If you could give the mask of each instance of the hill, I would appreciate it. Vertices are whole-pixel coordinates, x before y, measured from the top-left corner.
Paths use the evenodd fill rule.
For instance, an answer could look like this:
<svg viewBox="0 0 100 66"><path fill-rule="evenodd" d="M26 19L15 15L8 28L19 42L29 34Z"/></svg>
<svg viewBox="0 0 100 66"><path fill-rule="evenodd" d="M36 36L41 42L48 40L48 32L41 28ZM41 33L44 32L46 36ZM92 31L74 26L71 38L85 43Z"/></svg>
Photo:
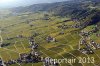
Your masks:
<svg viewBox="0 0 100 66"><path fill-rule="evenodd" d="M81 25L84 27L86 27L86 25L98 24L96 23L100 22L100 13L99 15L100 11L100 7L99 9L100 5L99 1L100 2L99 0L68 0L70 1L61 2L53 3L49 3L37 4L25 7L20 7L11 9L12 11L13 12L18 13L33 12L42 12L40 11L44 12L42 11L51 12L55 14L53 15L66 16L71 17L73 20L73 18L78 20L78 21L82 23Z"/></svg>

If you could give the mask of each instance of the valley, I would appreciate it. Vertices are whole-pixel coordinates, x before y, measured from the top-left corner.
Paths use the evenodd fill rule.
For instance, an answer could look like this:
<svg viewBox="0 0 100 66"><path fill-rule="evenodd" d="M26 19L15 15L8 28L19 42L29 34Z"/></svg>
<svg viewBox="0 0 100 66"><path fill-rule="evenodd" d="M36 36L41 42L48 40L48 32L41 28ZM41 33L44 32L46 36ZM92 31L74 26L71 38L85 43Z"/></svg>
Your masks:
<svg viewBox="0 0 100 66"><path fill-rule="evenodd" d="M0 32L1 30L0 37L0 47L1 45L0 52L0 58L9 66L43 66L46 64L45 60L41 59L43 60L41 62L40 57L45 58L51 58L56 59L54 58L61 59L70 58L74 58L76 59L76 63L62 63L57 66L100 66L100 18L99 20L100 16L99 14L100 12L99 8L98 8L91 10L90 7L92 8L92 6L97 7L99 7L100 3L96 2L97 4L97 5L93 3L95 2L88 2L93 4L90 5L86 4L87 1L82 0L78 2L76 1L75 3L73 2L68 1L68 3L60 2L59 2L56 4L46 4L41 6L41 4L39 5L35 5L35 7L29 6L21 8L22 7L20 7L16 9L10 9L14 11L7 11L5 14L4 13L2 18L0 18ZM32 53L36 55L35 60L33 63L31 60L22 58L24 60L20 62L21 54L23 58L23 55L27 56L27 55L32 57L32 60L34 57L29 54L33 54ZM91 61L87 62L79 63L80 59L80 57L83 58L94 58L94 62ZM52 5L54 5L57 7L52 7ZM88 6L89 7L84 8L84 6ZM78 5L75 9L75 7L72 6L75 6ZM14 63L11 63L13 59ZM30 7L30 9L26 9L29 7ZM72 5L69 3L73 3ZM76 8L78 8L79 6L79 9ZM5 15L6 13L6 17Z"/></svg>

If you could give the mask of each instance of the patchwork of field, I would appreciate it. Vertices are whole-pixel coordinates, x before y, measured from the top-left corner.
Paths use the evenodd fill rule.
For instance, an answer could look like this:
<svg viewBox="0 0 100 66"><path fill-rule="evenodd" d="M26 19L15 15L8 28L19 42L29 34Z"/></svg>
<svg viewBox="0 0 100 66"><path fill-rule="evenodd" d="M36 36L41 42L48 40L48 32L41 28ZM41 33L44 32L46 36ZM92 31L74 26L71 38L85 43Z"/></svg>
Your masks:
<svg viewBox="0 0 100 66"><path fill-rule="evenodd" d="M67 17L53 16L52 14L44 13L26 13L24 14L18 15L1 19L0 20L0 28L2 31L1 35L3 38L4 45L5 44L10 44L1 48L0 49L0 55L4 61L7 61L11 59L17 59L21 53L28 53L32 50L29 47L29 42L28 38L36 33L38 34L35 36L35 40L39 45L39 49L38 49L42 56L43 57L48 57L60 59L69 58L76 58L77 60L77 62L75 63L61 63L61 66L93 66L97 65L100 66L100 65L98 65L100 62L100 49L96 50L93 51L96 53L92 54L82 54L78 49L79 42L81 38L79 35L79 32L83 30L89 31L96 25L92 25L87 27L83 29L68 27L70 28L64 29L58 28L58 26L65 24L65 25L70 26L77 24L78 23L72 20L65 22L63 21L71 19ZM79 59L79 57L87 57L85 58L91 57L89 58L93 57L95 58L95 62L93 63L78 63ZM13 66L43 66L43 64L41 61L40 63L36 63L22 64L10 65ZM96 43L100 44L100 37L97 37L96 34L99 33L100 33L100 31L97 32L92 34L91 33L90 38L93 39ZM49 36L49 35L55 38L56 38L57 42L52 42L48 43L46 40L46 37ZM23 35L25 37L21 38L15 38L19 35ZM59 34L60 32L64 32L64 34ZM10 38L8 41L7 38Z"/></svg>

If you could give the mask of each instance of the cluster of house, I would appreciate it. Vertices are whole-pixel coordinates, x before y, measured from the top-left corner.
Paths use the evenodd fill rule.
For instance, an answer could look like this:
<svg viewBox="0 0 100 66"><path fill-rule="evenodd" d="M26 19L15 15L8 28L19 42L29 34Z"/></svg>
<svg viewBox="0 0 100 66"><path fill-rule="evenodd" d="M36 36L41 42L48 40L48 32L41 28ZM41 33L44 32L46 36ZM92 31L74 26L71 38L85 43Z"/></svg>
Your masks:
<svg viewBox="0 0 100 66"><path fill-rule="evenodd" d="M90 39L90 43L94 50L95 49L100 49L100 44L97 44L95 41L91 40Z"/></svg>
<svg viewBox="0 0 100 66"><path fill-rule="evenodd" d="M100 33L97 33L96 36L99 37L100 37Z"/></svg>
<svg viewBox="0 0 100 66"><path fill-rule="evenodd" d="M94 53L94 49L100 49L100 44L98 44L94 41L91 39L90 40L89 33L87 32L81 32L81 34L80 34L82 38L81 39L79 45L79 49L82 53L87 54L93 54ZM84 45L84 48L80 48L80 45ZM88 39L89 37L89 41Z"/></svg>
<svg viewBox="0 0 100 66"><path fill-rule="evenodd" d="M91 48L89 44L88 44L86 39L82 39L80 44L84 46L84 48L81 48L79 49L81 53L82 52L84 54L93 54L94 52Z"/></svg>
<svg viewBox="0 0 100 66"><path fill-rule="evenodd" d="M63 29L67 29L68 28L68 24L67 26L64 22L63 24L56 27Z"/></svg>
<svg viewBox="0 0 100 66"><path fill-rule="evenodd" d="M46 39L46 40L48 43L51 42L57 42L56 38L51 37L53 36L48 36Z"/></svg>
<svg viewBox="0 0 100 66"><path fill-rule="evenodd" d="M87 33L90 34L95 33L99 31L99 29L97 25L96 27L92 28L92 30L88 32ZM96 34L99 35L98 33ZM86 34L86 32L84 33Z"/></svg>
<svg viewBox="0 0 100 66"><path fill-rule="evenodd" d="M66 25L64 22L63 24L56 27L62 29L62 31L58 34L61 35L65 34L64 30L68 29L69 28L81 28L83 27L78 24L70 25Z"/></svg>

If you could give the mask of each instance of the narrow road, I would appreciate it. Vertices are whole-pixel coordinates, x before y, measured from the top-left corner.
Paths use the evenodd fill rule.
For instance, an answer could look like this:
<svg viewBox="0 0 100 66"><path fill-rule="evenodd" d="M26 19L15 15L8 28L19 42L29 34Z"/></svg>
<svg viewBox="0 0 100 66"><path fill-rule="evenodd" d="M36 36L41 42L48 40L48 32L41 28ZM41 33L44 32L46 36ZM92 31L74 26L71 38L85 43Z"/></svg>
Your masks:
<svg viewBox="0 0 100 66"><path fill-rule="evenodd" d="M3 39L1 35L1 29L0 31L0 47L1 49L1 45L3 44Z"/></svg>

